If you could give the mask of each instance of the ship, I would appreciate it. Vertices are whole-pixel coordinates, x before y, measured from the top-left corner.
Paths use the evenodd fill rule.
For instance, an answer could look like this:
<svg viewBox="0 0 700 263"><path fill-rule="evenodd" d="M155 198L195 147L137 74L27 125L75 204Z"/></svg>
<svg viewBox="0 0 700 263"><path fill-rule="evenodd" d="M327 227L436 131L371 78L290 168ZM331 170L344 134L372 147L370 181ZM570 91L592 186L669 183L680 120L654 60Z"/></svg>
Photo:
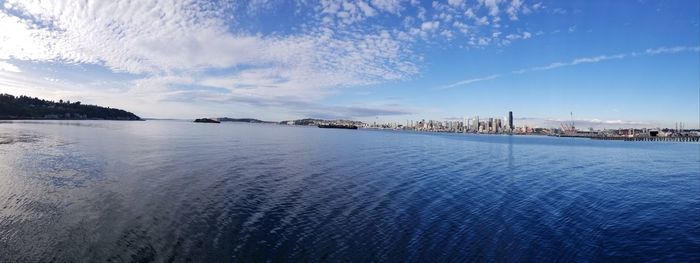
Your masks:
<svg viewBox="0 0 700 263"><path fill-rule="evenodd" d="M354 125L350 125L332 124L318 124L317 126L320 128L328 128L347 129L358 129L358 127Z"/></svg>
<svg viewBox="0 0 700 263"><path fill-rule="evenodd" d="M194 122L199 123L220 123L220 121L214 119L208 118L203 118L199 119L195 119Z"/></svg>

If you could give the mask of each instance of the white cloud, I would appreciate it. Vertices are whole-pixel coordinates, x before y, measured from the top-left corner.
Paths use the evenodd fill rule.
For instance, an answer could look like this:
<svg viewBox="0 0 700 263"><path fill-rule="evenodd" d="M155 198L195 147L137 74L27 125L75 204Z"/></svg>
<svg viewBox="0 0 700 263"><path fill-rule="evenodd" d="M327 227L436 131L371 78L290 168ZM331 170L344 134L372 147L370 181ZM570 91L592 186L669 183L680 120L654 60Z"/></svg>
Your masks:
<svg viewBox="0 0 700 263"><path fill-rule="evenodd" d="M418 9L417 16L421 21L425 21L426 20L427 10L421 6L419 6Z"/></svg>
<svg viewBox="0 0 700 263"><path fill-rule="evenodd" d="M289 26L295 28L292 33L273 32L268 34L244 27L249 17L264 12L277 12L275 1L257 0L242 4L228 1L210 2L195 0L144 2L122 0L89 2L60 0L7 0L0 8L0 71L32 75L5 61L27 61L79 65L88 64L129 76L129 87L116 89L153 102L175 98L183 99L187 95L213 101L216 96L224 98L239 97L241 101L263 100L272 101L317 101L346 87L372 85L390 81L407 80L418 73L419 68L414 62L422 57L414 53L412 44L419 41L449 41L462 38L462 43L474 46L485 46L497 42L491 38L511 33L482 29L487 25L499 26L500 9L512 17L524 12L521 1L483 0L478 6L466 7L470 2L459 0L435 4L435 10L427 10L417 4L399 0L322 0L318 2L299 1L294 4L311 8L301 13L303 23ZM400 13L411 14L400 27L384 22L386 18L400 19ZM246 12L229 12L236 8L247 8ZM46 82L47 87L66 88L51 84ZM512 31L521 32L514 26Z"/></svg>
<svg viewBox="0 0 700 263"><path fill-rule="evenodd" d="M381 10L391 13L395 14L399 14L402 8L401 5L401 1L399 0L373 0L371 1L372 5Z"/></svg>
<svg viewBox="0 0 700 263"><path fill-rule="evenodd" d="M522 9L526 8L521 0L512 0L506 11L508 14L510 19L513 20L518 20L518 14Z"/></svg>
<svg viewBox="0 0 700 263"><path fill-rule="evenodd" d="M325 1L321 1L322 8L322 12L325 13L331 14L335 14L340 10L342 2L338 1L331 1L323 0Z"/></svg>
<svg viewBox="0 0 700 263"><path fill-rule="evenodd" d="M467 9L464 13L464 14L467 18L474 19L477 17L472 9L470 8L471 9Z"/></svg>
<svg viewBox="0 0 700 263"><path fill-rule="evenodd" d="M453 35L452 31L448 30L443 30L440 32L440 36L441 35L447 38L448 39L450 39L454 37L454 33Z"/></svg>
<svg viewBox="0 0 700 263"><path fill-rule="evenodd" d="M72 2L7 1L6 6L29 17L25 20L13 16L15 29L19 23L23 30L2 36L14 44L0 46L0 57L12 56L17 59L32 60L58 60L70 63L83 63L102 64L116 71L135 73L161 73L182 70L197 70L210 67L225 67L233 64L250 63L257 61L261 52L262 41L259 37L228 34L212 14L187 12L188 3L171 3L133 4L118 1L98 2L88 4ZM221 49L226 49L230 55L221 55ZM2 19L3 27L8 23L7 19Z"/></svg>
<svg viewBox="0 0 700 263"><path fill-rule="evenodd" d="M0 71L14 72L17 73L22 72L18 67L12 64L0 60Z"/></svg>
<svg viewBox="0 0 700 263"><path fill-rule="evenodd" d="M0 12L0 22L3 27L2 39L10 45L0 45L0 58L46 61L53 60L80 64L85 63L100 64L114 71L149 75L134 88L146 90L146 86L161 87L178 84L199 84L195 81L185 81L181 78L165 82L161 81L175 75L194 77L209 69L221 69L243 67L236 76L245 76L249 79L239 79L241 83L264 83L268 75L263 76L249 73L264 71L283 77L286 81L275 84L276 91L267 86L259 86L258 93L269 92L271 97L280 94L294 94L299 97L328 92L332 88L356 85L366 85L383 81L404 79L417 71L398 41L386 32L338 36L331 29L321 29L300 35L280 36L266 36L229 32L216 13L200 12L190 12L192 3L178 3L162 2L146 4L121 1L100 2L88 5L74 2L9 1L6 5L30 18L23 19ZM371 7L361 4L351 4L340 7L344 10L368 14ZM235 85L223 88L235 89ZM153 79L162 80L154 84ZM164 89L153 89L160 92Z"/></svg>
<svg viewBox="0 0 700 263"><path fill-rule="evenodd" d="M477 26L480 26L489 25L488 18L486 16L482 16L484 17L476 18L474 19Z"/></svg>
<svg viewBox="0 0 700 263"><path fill-rule="evenodd" d="M448 23L452 21L453 20L453 16L451 14L447 13L440 13L439 18L446 23Z"/></svg>
<svg viewBox="0 0 700 263"><path fill-rule="evenodd" d="M426 22L423 22L421 25L421 30L426 31L433 31L437 29L439 27L440 23L439 21L430 21Z"/></svg>
<svg viewBox="0 0 700 263"><path fill-rule="evenodd" d="M42 42L43 35L49 34L33 29L33 23L28 23L17 17L6 14L0 11L0 41L3 45L0 45L0 59L5 59L14 58L22 60L45 60L50 59L54 56L48 52L49 48L46 43Z"/></svg>
<svg viewBox="0 0 700 263"><path fill-rule="evenodd" d="M503 0L478 0L478 3L483 5L487 7L491 16L498 16L500 11L499 7L499 3L503 2Z"/></svg>
<svg viewBox="0 0 700 263"><path fill-rule="evenodd" d="M376 15L376 11L368 4L362 1L359 1L357 4L358 6L363 12L365 16L370 17Z"/></svg>
<svg viewBox="0 0 700 263"><path fill-rule="evenodd" d="M489 44L491 40L491 39L483 37L479 37L481 38L478 38L478 45L483 46L485 46Z"/></svg>
<svg viewBox="0 0 700 263"><path fill-rule="evenodd" d="M521 39L528 39L532 37L532 34L528 32L524 32L521 34L508 34L505 38L510 41Z"/></svg>
<svg viewBox="0 0 700 263"><path fill-rule="evenodd" d="M448 0L448 4L451 6L455 7L459 7L463 5L466 2L463 0Z"/></svg>
<svg viewBox="0 0 700 263"><path fill-rule="evenodd" d="M536 3L535 3L531 5L531 9L536 11L539 10L544 7L543 3L542 2L538 2Z"/></svg>
<svg viewBox="0 0 700 263"><path fill-rule="evenodd" d="M331 24L336 18L341 24L350 25L363 21L368 18L377 15L377 11L367 3L363 1L352 2L333 0L325 0L320 2L321 6L321 13L328 15L323 18L324 24Z"/></svg>
<svg viewBox="0 0 700 263"><path fill-rule="evenodd" d="M467 24L457 21L456 20L453 24L453 27L457 28L456 29L464 34L467 34L469 31L469 27Z"/></svg>
<svg viewBox="0 0 700 263"><path fill-rule="evenodd" d="M519 16L531 13L541 8L541 4L527 5L523 0L478 0L475 4L462 0L449 0L445 3L438 1L431 1L431 8L426 9L415 1L410 2L397 0L364 0L360 1L338 0L322 0L320 10L323 15L318 19L327 25L344 25L357 31L363 31L360 25L366 25L370 22L372 27L376 27L377 19L385 19L387 15L396 17L400 12L404 12L402 22L403 30L394 33L402 39L409 40L406 36L421 36L410 40L419 39L429 41L431 37L439 35L444 36L453 31L453 37L443 38L449 40L457 39L461 37L474 38L474 41L464 41L470 46L477 46L481 47L493 44L501 46L511 42L494 39L490 39L493 31L523 31L518 28L503 23L501 16L505 14L512 21L519 20ZM362 6L368 3L374 11L362 12ZM437 21L443 22L439 25L441 34L429 34L436 29ZM488 25L494 30L478 30ZM454 32L458 32L462 34L455 37ZM415 31L418 27L422 31ZM511 32L503 32L504 35Z"/></svg>
<svg viewBox="0 0 700 263"><path fill-rule="evenodd" d="M565 15L568 13L565 9L561 8L556 8L552 10L553 15L554 14Z"/></svg>

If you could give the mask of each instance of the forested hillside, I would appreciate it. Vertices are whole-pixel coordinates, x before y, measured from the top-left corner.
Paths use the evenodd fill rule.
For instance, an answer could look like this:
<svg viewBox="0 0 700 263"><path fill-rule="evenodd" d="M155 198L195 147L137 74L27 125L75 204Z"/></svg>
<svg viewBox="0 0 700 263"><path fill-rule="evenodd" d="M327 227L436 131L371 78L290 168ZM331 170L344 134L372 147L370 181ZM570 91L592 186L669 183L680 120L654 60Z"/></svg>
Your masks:
<svg viewBox="0 0 700 263"><path fill-rule="evenodd" d="M110 108L93 105L85 105L78 101L74 102L66 101L61 100L57 102L24 96L15 96L7 94L0 94L0 119L73 119L92 119L115 120L141 120L140 117L130 112L119 109Z"/></svg>

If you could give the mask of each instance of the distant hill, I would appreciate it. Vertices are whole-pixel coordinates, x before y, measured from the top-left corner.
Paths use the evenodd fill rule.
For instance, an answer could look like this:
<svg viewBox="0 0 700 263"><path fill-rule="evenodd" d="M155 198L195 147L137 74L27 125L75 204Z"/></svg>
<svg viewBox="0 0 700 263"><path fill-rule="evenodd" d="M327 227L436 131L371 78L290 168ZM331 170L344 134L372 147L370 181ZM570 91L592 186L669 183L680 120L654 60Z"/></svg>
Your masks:
<svg viewBox="0 0 700 263"><path fill-rule="evenodd" d="M316 125L320 123L324 123L328 121L320 119L305 118L307 119L301 119L284 121L280 122L280 124L284 124L303 125Z"/></svg>
<svg viewBox="0 0 700 263"><path fill-rule="evenodd" d="M251 118L235 118L221 117L216 119L221 122L238 122L257 123L272 123L274 122L264 121L260 120Z"/></svg>
<svg viewBox="0 0 700 263"><path fill-rule="evenodd" d="M19 119L66 119L73 120L88 119L111 120L141 120L140 117L130 112L119 109L110 108L93 105L85 105L78 101L76 102L65 101L61 100L57 102L24 96L15 96L7 94L0 94L0 119L8 120Z"/></svg>

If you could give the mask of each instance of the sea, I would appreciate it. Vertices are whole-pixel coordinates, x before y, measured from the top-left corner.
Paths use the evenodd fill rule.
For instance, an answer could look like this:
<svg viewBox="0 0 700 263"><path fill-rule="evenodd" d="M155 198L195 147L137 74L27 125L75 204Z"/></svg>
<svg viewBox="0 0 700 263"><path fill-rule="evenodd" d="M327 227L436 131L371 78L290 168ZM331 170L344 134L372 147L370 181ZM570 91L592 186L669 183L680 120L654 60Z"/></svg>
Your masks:
<svg viewBox="0 0 700 263"><path fill-rule="evenodd" d="M212 124L170 120L138 121L0 121L0 262L650 262L700 262L700 143L604 141L536 136L481 135L371 130L321 129L314 127L267 124L231 123Z"/></svg>

